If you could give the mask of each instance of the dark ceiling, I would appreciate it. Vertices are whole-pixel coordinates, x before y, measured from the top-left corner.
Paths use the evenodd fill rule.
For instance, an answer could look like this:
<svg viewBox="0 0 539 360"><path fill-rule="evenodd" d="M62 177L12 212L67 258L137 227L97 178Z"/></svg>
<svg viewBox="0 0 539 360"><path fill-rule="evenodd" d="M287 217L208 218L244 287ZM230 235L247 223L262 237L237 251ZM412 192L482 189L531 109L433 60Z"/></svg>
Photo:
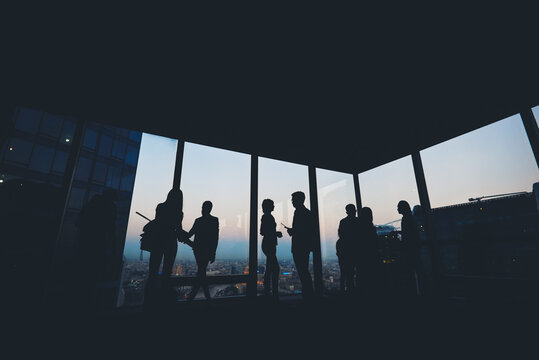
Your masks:
<svg viewBox="0 0 539 360"><path fill-rule="evenodd" d="M436 19L420 24L387 21L363 23L329 16L315 22L288 21L286 26L279 21L258 23L256 18L241 26L234 22L180 26L168 19L119 26L85 21L82 26L75 18L70 23L38 22L46 27L17 23L4 53L8 61L4 63L3 99L5 104L27 106L209 145L347 172L359 172L398 158L506 117L539 103L539 61L533 49L538 43L529 41L530 29L512 27L502 22L496 23L487 30L482 26L463 29L461 23L438 27Z"/></svg>

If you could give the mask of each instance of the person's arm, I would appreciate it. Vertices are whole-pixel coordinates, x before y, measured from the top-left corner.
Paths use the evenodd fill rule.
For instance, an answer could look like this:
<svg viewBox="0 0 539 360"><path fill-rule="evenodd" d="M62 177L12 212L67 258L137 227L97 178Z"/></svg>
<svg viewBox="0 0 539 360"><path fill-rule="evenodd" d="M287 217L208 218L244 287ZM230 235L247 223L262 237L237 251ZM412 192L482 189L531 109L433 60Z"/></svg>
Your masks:
<svg viewBox="0 0 539 360"><path fill-rule="evenodd" d="M265 232L266 228L265 223L265 218L263 215L261 219L260 231L260 235L265 236Z"/></svg>
<svg viewBox="0 0 539 360"><path fill-rule="evenodd" d="M215 261L217 245L218 245L219 231L219 223L217 218L216 217L214 232L212 248L212 251L210 257L210 263L212 263Z"/></svg>
<svg viewBox="0 0 539 360"><path fill-rule="evenodd" d="M291 228L285 227L287 231L287 233L291 236L293 236L295 231L296 225L296 213L295 211L293 218L292 226Z"/></svg>
<svg viewBox="0 0 539 360"><path fill-rule="evenodd" d="M196 219L190 231L187 233L186 237L189 238L195 234L197 230L195 229L197 229L198 219Z"/></svg>

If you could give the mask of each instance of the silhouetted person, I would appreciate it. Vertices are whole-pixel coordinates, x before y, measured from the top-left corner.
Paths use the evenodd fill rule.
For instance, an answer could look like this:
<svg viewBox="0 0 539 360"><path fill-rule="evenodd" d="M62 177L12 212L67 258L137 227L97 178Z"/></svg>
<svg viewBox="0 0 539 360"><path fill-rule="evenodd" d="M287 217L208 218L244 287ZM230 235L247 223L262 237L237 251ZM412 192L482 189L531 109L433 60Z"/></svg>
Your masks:
<svg viewBox="0 0 539 360"><path fill-rule="evenodd" d="M213 204L209 201L205 201L202 205L202 216L196 219L192 228L188 233L187 239L194 235L193 249L197 266L197 280L190 294L188 299L191 300L195 297L201 285L203 286L205 297L210 300L210 295L206 277L206 272L208 264L215 261L219 235L219 222L217 217L210 215Z"/></svg>
<svg viewBox="0 0 539 360"><path fill-rule="evenodd" d="M288 233L292 238L292 253L294 261L302 287L302 293L305 298L311 298L314 294L312 280L309 270L309 258L310 252L314 250L314 246L316 231L315 222L310 210L304 207L305 195L302 191L297 191L292 194L291 202L295 209L293 220L292 228L286 228Z"/></svg>
<svg viewBox="0 0 539 360"><path fill-rule="evenodd" d="M363 294L376 295L377 291L380 287L381 277L381 267L379 255L379 239L373 221L373 217L372 210L366 206L360 209L358 220L359 224L359 234L356 248L356 252L358 283L358 287Z"/></svg>
<svg viewBox="0 0 539 360"><path fill-rule="evenodd" d="M343 292L352 293L354 289L354 277L356 270L356 266L357 262L355 256L359 232L359 226L358 219L356 216L356 207L352 204L348 204L345 208L347 216L340 221L338 229L339 243L339 247L338 252L340 269L341 271L340 288Z"/></svg>
<svg viewBox="0 0 539 360"><path fill-rule="evenodd" d="M116 229L116 218L117 210L115 202L116 200L116 191L108 189L101 194L96 194L86 203L79 214L75 224L77 228L79 261L81 277L77 282L82 286L78 289L80 292L80 300L92 306L96 305L97 297L97 284L102 281L106 281L110 273L112 266L112 260L117 256L116 241L115 237Z"/></svg>
<svg viewBox="0 0 539 360"><path fill-rule="evenodd" d="M421 243L418 226L414 218L409 204L405 200L399 201L397 209L399 213L403 215L401 223L401 235L402 239L401 244L401 258L403 258L406 270L410 276L410 281L414 283L417 291L422 296L422 283L424 280L424 275L423 264L421 258ZM416 283L415 276L417 276L417 285Z"/></svg>
<svg viewBox="0 0 539 360"><path fill-rule="evenodd" d="M151 249L149 267L149 280L148 284L150 289L155 288L161 263L163 261L162 274L162 284L163 288L170 288L170 277L175 260L177 251L177 235L180 230L183 217L183 196L182 191L178 188L174 188L169 191L166 201L157 205L155 218L156 224L156 234Z"/></svg>
<svg viewBox="0 0 539 360"><path fill-rule="evenodd" d="M262 203L263 214L261 220L260 233L263 237L262 244L262 250L266 257L266 267L264 275L264 295L270 295L270 285L271 287L273 296L278 297L278 285L280 269L276 254L277 238L283 237L281 231L276 231L276 221L271 213L274 209L274 202L270 199L265 199Z"/></svg>

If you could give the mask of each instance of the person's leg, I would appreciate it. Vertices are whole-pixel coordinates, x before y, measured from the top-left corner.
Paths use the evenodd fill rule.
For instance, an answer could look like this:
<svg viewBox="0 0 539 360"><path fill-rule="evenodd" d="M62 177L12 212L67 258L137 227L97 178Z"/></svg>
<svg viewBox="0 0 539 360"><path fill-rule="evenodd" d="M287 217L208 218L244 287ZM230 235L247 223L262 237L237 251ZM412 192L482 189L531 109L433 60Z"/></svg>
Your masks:
<svg viewBox="0 0 539 360"><path fill-rule="evenodd" d="M345 263L345 267L344 265L345 271L344 277L345 279L345 291L348 293L352 293L353 291L354 286L353 281L354 283L353 274L353 269L354 271L353 263L352 265L349 258Z"/></svg>
<svg viewBox="0 0 539 360"><path fill-rule="evenodd" d="M188 300L193 300L197 293L200 287L201 282L201 278L202 264L199 254L195 253L194 253L197 266L197 274L194 285L193 286L189 295Z"/></svg>
<svg viewBox="0 0 539 360"><path fill-rule="evenodd" d="M269 295L270 293L270 288L271 276L272 266L270 258L268 254L267 250L263 244L262 249L263 252L266 257L266 263L264 275L263 279L264 291L264 295Z"/></svg>
<svg viewBox="0 0 539 360"><path fill-rule="evenodd" d="M149 267L149 275L148 284L150 288L155 287L158 275L159 269L164 252L164 248L160 246L154 246L150 254Z"/></svg>
<svg viewBox="0 0 539 360"><path fill-rule="evenodd" d="M169 240L167 244L164 252L163 269L162 273L163 275L163 284L166 288L170 286L170 277L172 273L172 269L174 264L177 252L177 241L174 239L167 239Z"/></svg>
<svg viewBox="0 0 539 360"><path fill-rule="evenodd" d="M273 296L278 296L278 286L280 270L279 264L276 256L276 252L274 250L270 255L268 259L271 265L271 280L272 290Z"/></svg>
<svg viewBox="0 0 539 360"><path fill-rule="evenodd" d="M345 279L346 273L345 275L346 270L342 259L339 259L340 276L339 283L340 292L343 293L345 292Z"/></svg>
<svg viewBox="0 0 539 360"><path fill-rule="evenodd" d="M207 282L207 277L206 273L207 271L207 267L209 263L209 259L207 258L206 258L201 266L202 270L200 273L201 281L202 287L203 285L204 294L207 299L211 299L209 290L209 286Z"/></svg>
<svg viewBox="0 0 539 360"><path fill-rule="evenodd" d="M302 287L302 291L304 296L309 297L314 294L311 275L310 275L308 267L309 265L309 252L297 252L293 253L293 257L300 280Z"/></svg>

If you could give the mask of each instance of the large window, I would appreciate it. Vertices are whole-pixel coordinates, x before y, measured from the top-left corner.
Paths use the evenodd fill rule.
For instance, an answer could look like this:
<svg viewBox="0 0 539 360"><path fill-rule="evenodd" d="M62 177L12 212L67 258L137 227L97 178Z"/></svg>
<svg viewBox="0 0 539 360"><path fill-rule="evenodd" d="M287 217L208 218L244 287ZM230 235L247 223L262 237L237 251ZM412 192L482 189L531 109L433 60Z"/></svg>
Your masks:
<svg viewBox="0 0 539 360"><path fill-rule="evenodd" d="M141 305L144 300L144 284L148 277L149 261L149 253L140 251L140 235L147 220L140 216L137 212L150 219L154 219L156 206L165 200L172 187L175 167L178 140L144 133L141 140L140 152L133 191L133 196L130 209L125 245L123 253L124 263L122 278L122 286L118 301L118 306ZM180 251L186 250L180 247Z"/></svg>
<svg viewBox="0 0 539 360"><path fill-rule="evenodd" d="M340 273L338 261L336 254L336 242L338 238L338 229L340 220L346 216L345 207L349 204L356 206L356 201L353 180L353 175L339 172L317 169L316 173L317 179L321 243L324 288L331 292L339 290Z"/></svg>
<svg viewBox="0 0 539 360"><path fill-rule="evenodd" d="M50 275L51 261L61 214L65 200L63 188L65 168L76 124L74 120L65 117L27 108L16 108L12 119L13 124L0 153L0 220L4 242L2 250L2 272L8 275L4 300L13 301L18 305L34 306L37 301L41 301ZM40 275L36 276L35 269L39 269Z"/></svg>
<svg viewBox="0 0 539 360"><path fill-rule="evenodd" d="M182 173L180 188L183 192L184 200L184 212L183 227L187 232L193 226L195 219L201 216L201 209L204 201L209 200L213 203L212 215L219 219L219 238L215 263L208 265L208 276L217 275L240 275L248 272L249 244L250 184L250 175L251 155L244 154L186 142L184 150ZM196 264L192 250L185 245L180 244L177 260L181 270L178 275L191 274L196 274ZM212 296L217 296L226 292L221 291L230 285L214 285L209 288ZM245 285L242 285L238 292L243 294ZM200 290L198 297L204 296Z"/></svg>
<svg viewBox="0 0 539 360"><path fill-rule="evenodd" d="M82 144L70 193L55 256L55 276L59 280L58 295L64 300L84 306L100 306L111 307L116 305L118 294L118 284L122 270L122 255L125 241L137 162L128 163L112 156L109 152L96 152L96 145L110 140L111 146L117 143L128 143L137 150L135 156L138 160L140 141L129 139L129 132L117 132L114 127L109 127L93 122L88 122L83 130ZM48 136L54 134L51 126ZM65 142L62 134L60 141Z"/></svg>
<svg viewBox="0 0 539 360"><path fill-rule="evenodd" d="M291 227L295 208L291 204L291 193L302 190L306 196L305 206L310 209L308 170L307 166L264 158L259 158L258 199L259 199L258 210L257 228L260 229L260 221L262 214L261 202L267 198L274 201L275 209L272 214L277 224L277 230L283 232L283 237L278 239L277 256L280 265L279 294L290 294L301 293L301 286L291 254L291 240L282 224ZM258 260L258 292L262 294L263 286L263 276L265 269L265 257L261 248L262 237L259 235ZM310 266L311 275L313 275L312 266L312 257L311 255Z"/></svg>
<svg viewBox="0 0 539 360"><path fill-rule="evenodd" d="M362 206L371 208L373 215L373 221L376 227L380 242L379 247L380 255L385 271L387 284L398 286L405 281L399 277L403 274L401 270L400 246L401 242L400 235L396 232L400 230L402 215L397 212L398 201L407 200L420 227L422 223L419 208L419 199L411 156L407 156L359 174L359 178ZM430 269L430 260L424 232L421 232L423 241L422 252L422 257L426 267Z"/></svg>
<svg viewBox="0 0 539 360"><path fill-rule="evenodd" d="M443 266L447 272L480 275L497 275L537 273L538 265L537 261L539 236L537 206L533 190L538 191L534 183L539 182L539 173L520 116L516 115L421 151L426 180L432 208L437 239L441 246Z"/></svg>

